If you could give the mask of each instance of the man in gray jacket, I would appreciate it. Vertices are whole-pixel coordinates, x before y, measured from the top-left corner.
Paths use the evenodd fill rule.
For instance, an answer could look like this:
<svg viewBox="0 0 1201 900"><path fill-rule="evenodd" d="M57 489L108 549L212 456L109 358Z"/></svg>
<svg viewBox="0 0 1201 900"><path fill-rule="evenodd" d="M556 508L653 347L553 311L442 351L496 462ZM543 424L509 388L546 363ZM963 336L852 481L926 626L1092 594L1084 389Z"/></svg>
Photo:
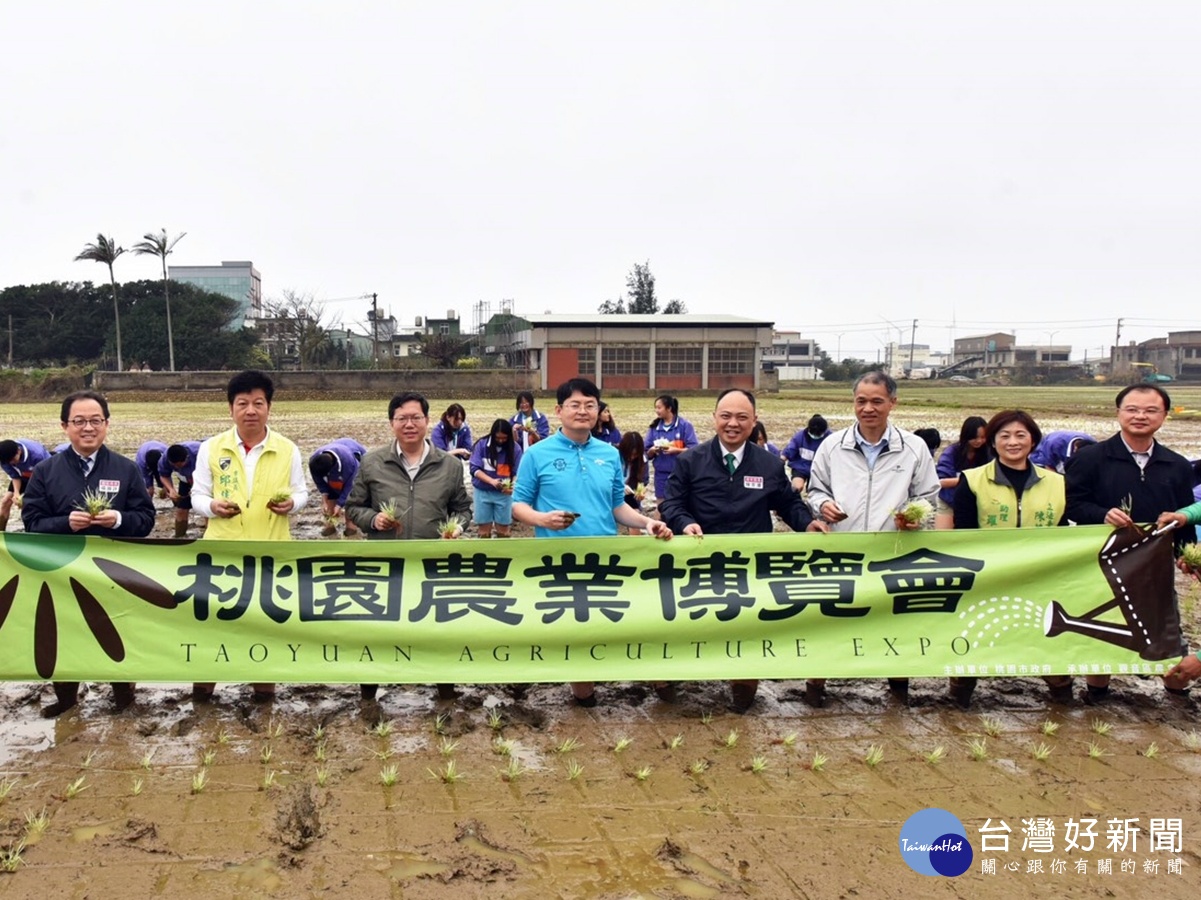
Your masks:
<svg viewBox="0 0 1201 900"><path fill-rule="evenodd" d="M911 433L890 424L889 416L897 401L897 382L885 373L874 371L861 375L853 387L856 425L831 434L815 453L808 485L810 506L814 514L829 524L833 532L870 532L919 529L922 523L907 523L896 511L914 500L935 501L940 485L931 455L924 441ZM806 700L820 707L824 696L824 680L810 679L806 689ZM908 700L908 679L889 679L890 690L901 700Z"/></svg>
<svg viewBox="0 0 1201 900"><path fill-rule="evenodd" d="M470 521L472 506L464 485L463 466L459 459L433 447L426 437L429 411L428 400L418 393L403 393L392 398L387 409L395 440L384 446L372 449L363 456L354 486L344 509L346 516L371 539L439 539L439 522L457 517L465 524ZM439 698L450 699L455 696L453 684L438 684ZM375 699L377 685L360 685L363 700Z"/></svg>

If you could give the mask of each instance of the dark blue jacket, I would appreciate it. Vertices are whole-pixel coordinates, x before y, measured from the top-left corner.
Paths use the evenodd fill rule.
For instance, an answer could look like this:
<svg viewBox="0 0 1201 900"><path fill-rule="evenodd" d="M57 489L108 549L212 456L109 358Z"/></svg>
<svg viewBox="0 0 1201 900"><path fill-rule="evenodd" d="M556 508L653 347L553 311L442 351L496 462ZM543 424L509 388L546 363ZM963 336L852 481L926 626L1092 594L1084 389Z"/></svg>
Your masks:
<svg viewBox="0 0 1201 900"><path fill-rule="evenodd" d="M360 461L367 451L362 444L348 437L344 437L318 448L310 457L310 464L319 454L332 453L338 462L325 476L319 476L309 470L314 483L320 493L336 502L340 506L345 507L349 497L360 465Z"/></svg>
<svg viewBox="0 0 1201 900"><path fill-rule="evenodd" d="M102 446L97 452L96 460L85 482L78 456L71 449L55 455L36 466L26 488L22 517L26 532L33 533L94 535L110 537L145 537L153 530L155 513L152 500L145 488L141 473L133 461ZM112 508L121 513L121 525L115 529L93 526L72 533L68 520L72 511L82 508L84 492L89 490L104 493L109 497Z"/></svg>
<svg viewBox="0 0 1201 900"><path fill-rule="evenodd" d="M1136 523L1154 523L1162 512L1176 510L1193 503L1193 478L1191 464L1182 456L1157 442L1145 470L1140 470L1119 433L1106 440L1083 448L1067 461L1066 477L1067 518L1080 525L1103 524L1109 509L1120 508L1128 497L1131 505L1129 514ZM1176 545L1184 542L1186 529L1177 529Z"/></svg>
<svg viewBox="0 0 1201 900"><path fill-rule="evenodd" d="M796 433L783 450L782 455L789 464L792 477L801 477L808 481L814 456L819 446L830 434L829 430L819 437L815 438L803 428Z"/></svg>
<svg viewBox="0 0 1201 900"><path fill-rule="evenodd" d="M811 512L793 487L782 461L758 446L748 443L745 447L742 462L732 475L727 471L720 443L715 437L678 456L659 509L662 517L677 535L689 524L698 523L706 534L769 533L773 530L771 511L775 511L794 531L803 532L813 520Z"/></svg>

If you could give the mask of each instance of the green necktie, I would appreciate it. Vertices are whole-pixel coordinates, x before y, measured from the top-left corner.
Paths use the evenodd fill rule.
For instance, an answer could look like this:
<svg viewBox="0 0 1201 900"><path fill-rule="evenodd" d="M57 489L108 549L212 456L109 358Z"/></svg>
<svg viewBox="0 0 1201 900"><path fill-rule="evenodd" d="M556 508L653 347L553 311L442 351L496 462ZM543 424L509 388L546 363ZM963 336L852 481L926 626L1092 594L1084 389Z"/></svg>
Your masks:
<svg viewBox="0 0 1201 900"><path fill-rule="evenodd" d="M727 469L730 474L734 474L736 467L736 459L735 455L731 453L727 453L724 458L726 463Z"/></svg>

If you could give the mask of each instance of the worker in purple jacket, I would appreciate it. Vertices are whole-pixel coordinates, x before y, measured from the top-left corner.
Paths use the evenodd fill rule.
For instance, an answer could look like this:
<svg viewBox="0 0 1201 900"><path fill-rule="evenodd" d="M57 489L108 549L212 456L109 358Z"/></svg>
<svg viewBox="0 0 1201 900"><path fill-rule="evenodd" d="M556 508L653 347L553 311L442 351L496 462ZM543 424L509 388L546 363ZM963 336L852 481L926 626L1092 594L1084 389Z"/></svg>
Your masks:
<svg viewBox="0 0 1201 900"><path fill-rule="evenodd" d="M1034 464L1064 474L1067 462L1082 448L1098 442L1091 434L1075 431L1053 431L1046 435L1030 455L1028 460Z"/></svg>
<svg viewBox="0 0 1201 900"><path fill-rule="evenodd" d="M474 444L470 428L466 423L467 414L464 407L457 403L452 403L443 414L440 420L434 427L430 436L430 440L433 446L463 460L469 460L472 454Z"/></svg>
<svg viewBox="0 0 1201 900"><path fill-rule="evenodd" d="M191 493L200 441L186 441L170 445L162 455L159 461L156 474L167 498L171 500L175 509L174 518L174 537L181 538L186 536L192 504ZM178 480L178 486L173 481L173 474Z"/></svg>
<svg viewBox="0 0 1201 900"><path fill-rule="evenodd" d="M344 507L350 495L359 467L360 460L367 451L366 447L350 437L343 437L321 447L309 458L309 472L321 497L323 513L327 520L321 534L328 537L336 533L336 523L329 521L343 515L345 534L350 535L358 534L360 529L344 517Z"/></svg>
<svg viewBox="0 0 1201 900"><path fill-rule="evenodd" d="M159 473L159 464L167 449L167 444L161 441L149 440L140 445L136 452L134 460L142 475L144 483L149 494L153 496L156 490L160 490Z"/></svg>
<svg viewBox="0 0 1201 900"><path fill-rule="evenodd" d="M28 439L9 439L0 442L0 468L9 475L11 480L6 493L0 501L0 531L6 530L12 507L14 502L20 507L23 489L36 465L50 456L49 451L39 442Z"/></svg>

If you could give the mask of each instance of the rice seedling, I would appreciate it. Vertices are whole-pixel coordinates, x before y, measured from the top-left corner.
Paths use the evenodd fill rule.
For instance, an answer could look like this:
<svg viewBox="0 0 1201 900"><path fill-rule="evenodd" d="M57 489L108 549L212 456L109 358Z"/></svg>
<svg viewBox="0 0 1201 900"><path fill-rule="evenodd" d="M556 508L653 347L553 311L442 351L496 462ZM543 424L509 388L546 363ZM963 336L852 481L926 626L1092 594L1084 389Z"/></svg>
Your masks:
<svg viewBox="0 0 1201 900"><path fill-rule="evenodd" d="M268 721L266 732L269 738L276 739L280 738L283 735L284 727L283 723L272 719Z"/></svg>
<svg viewBox="0 0 1201 900"><path fill-rule="evenodd" d="M516 781L523 775L526 770L522 767L518 759L514 757L509 757L508 764L501 774L502 779L508 782L512 782Z"/></svg>
<svg viewBox="0 0 1201 900"><path fill-rule="evenodd" d="M85 783L86 775L82 775L67 785L65 795L65 799L70 800L89 787Z"/></svg>
<svg viewBox="0 0 1201 900"><path fill-rule="evenodd" d="M1061 724L1050 720L1046 720L1041 724L1040 729L1041 733L1046 736L1055 736L1059 730Z"/></svg>
<svg viewBox="0 0 1201 900"><path fill-rule="evenodd" d="M707 726L711 724L713 717L712 711L707 710L701 714L701 723Z"/></svg>
<svg viewBox="0 0 1201 900"><path fill-rule="evenodd" d="M143 779L139 777L134 777L131 786L131 794L136 797L140 795L144 787Z"/></svg>
<svg viewBox="0 0 1201 900"><path fill-rule="evenodd" d="M574 759L568 760L567 771L568 779L572 781L578 780L584 771L584 766Z"/></svg>
<svg viewBox="0 0 1201 900"><path fill-rule="evenodd" d="M1042 742L1031 747L1031 756L1037 761L1045 761L1051 754L1053 748Z"/></svg>
<svg viewBox="0 0 1201 900"><path fill-rule="evenodd" d="M312 736L315 741L319 743L324 742L325 736L325 728L321 725L316 725L311 731Z"/></svg>
<svg viewBox="0 0 1201 900"><path fill-rule="evenodd" d="M612 749L615 754L618 754L622 753L632 745L633 741L632 739L626 736L621 736L617 741Z"/></svg>
<svg viewBox="0 0 1201 900"><path fill-rule="evenodd" d="M150 770L155 751L153 748L145 753L140 760L140 764L143 769Z"/></svg>
<svg viewBox="0 0 1201 900"><path fill-rule="evenodd" d="M1182 742L1187 749L1195 751L1201 750L1201 735L1196 730L1192 730L1183 737Z"/></svg>
<svg viewBox="0 0 1201 900"><path fill-rule="evenodd" d="M487 723L489 728L494 731L500 731L504 726L504 721L502 713L499 709L494 709L489 712L487 719Z"/></svg>
<svg viewBox="0 0 1201 900"><path fill-rule="evenodd" d="M394 765L390 765L381 769L379 773L379 778L382 785L389 788L393 787L397 782L399 775L398 766Z"/></svg>
<svg viewBox="0 0 1201 900"><path fill-rule="evenodd" d="M443 539L459 539L464 533L464 523L458 516L452 516L438 523L437 527L439 535Z"/></svg>
<svg viewBox="0 0 1201 900"><path fill-rule="evenodd" d="M981 761L988 757L988 753L985 739L977 738L970 741L968 746L972 760Z"/></svg>
<svg viewBox="0 0 1201 900"><path fill-rule="evenodd" d="M761 755L757 755L752 758L750 764L750 771L754 774L760 774L766 770L769 766L767 758Z"/></svg>
<svg viewBox="0 0 1201 900"><path fill-rule="evenodd" d="M515 741L508 739L503 739L499 738L493 741L492 746L493 752L504 757L510 757L515 747Z"/></svg>
<svg viewBox="0 0 1201 900"><path fill-rule="evenodd" d="M269 763L273 757L273 749L270 744L264 744L260 752L260 756L259 756L261 763L265 765Z"/></svg>
<svg viewBox="0 0 1201 900"><path fill-rule="evenodd" d="M224 746L229 744L231 740L231 736L223 726L218 732L215 739L218 744Z"/></svg>
<svg viewBox="0 0 1201 900"><path fill-rule="evenodd" d="M292 499L292 492L285 490L274 492L267 500L267 506L272 506L285 503Z"/></svg>
<svg viewBox="0 0 1201 900"><path fill-rule="evenodd" d="M2 802L10 793L13 788L17 783L18 779L9 778L7 776L0 781L0 802Z"/></svg>
<svg viewBox="0 0 1201 900"><path fill-rule="evenodd" d="M981 726L987 736L995 738L1001 734L1002 728L1000 721L987 715L981 716Z"/></svg>
<svg viewBox="0 0 1201 900"><path fill-rule="evenodd" d="M739 733L737 729L731 729L727 734L724 740L724 747L731 750L737 746L739 739Z"/></svg>
<svg viewBox="0 0 1201 900"><path fill-rule="evenodd" d="M829 761L829 757L819 751L815 751L813 756L809 763L810 770L814 772L821 772Z"/></svg>
<svg viewBox="0 0 1201 900"><path fill-rule="evenodd" d="M395 755L394 749L390 746L383 747L383 749L372 751L374 757L382 761L385 761L391 758Z"/></svg>
<svg viewBox="0 0 1201 900"><path fill-rule="evenodd" d="M1196 543L1188 543L1183 546L1180 559L1191 573L1201 570L1201 546Z"/></svg>
<svg viewBox="0 0 1201 900"><path fill-rule="evenodd" d="M438 748L440 754L444 756L451 756L459 746L459 742L444 737L440 742Z"/></svg>
<svg viewBox="0 0 1201 900"><path fill-rule="evenodd" d="M201 769L193 775L191 786L191 792L194 794L199 794L203 792L208 783L208 769Z"/></svg>
<svg viewBox="0 0 1201 900"><path fill-rule="evenodd" d="M1099 718L1095 718L1090 722L1090 727L1093 732L1102 737L1107 736L1112 732L1112 723L1106 721Z"/></svg>
<svg viewBox="0 0 1201 900"><path fill-rule="evenodd" d="M448 724L450 716L449 713L444 712L438 714L435 718L433 726L433 729L436 734L441 735L445 734L446 725Z"/></svg>
<svg viewBox="0 0 1201 900"><path fill-rule="evenodd" d="M690 764L689 771L693 776L698 776L706 772L709 767L708 761L704 759L699 759Z"/></svg>
<svg viewBox="0 0 1201 900"><path fill-rule="evenodd" d="M317 787L325 787L327 784L329 779L330 773L328 768L320 767L315 771Z"/></svg>
<svg viewBox="0 0 1201 900"><path fill-rule="evenodd" d="M85 770L89 769L91 766L95 756L95 750L90 750L85 756L81 763L81 767Z"/></svg>
<svg viewBox="0 0 1201 900"><path fill-rule="evenodd" d="M1104 756L1105 752L1099 744L1095 742L1090 742L1088 745L1088 756L1092 759L1098 759Z"/></svg>
<svg viewBox="0 0 1201 900"><path fill-rule="evenodd" d="M637 781L646 781L651 775L653 770L651 766L647 765L635 771L634 776Z"/></svg>
<svg viewBox="0 0 1201 900"><path fill-rule="evenodd" d="M580 745L577 739L573 737L568 737L559 742L554 748L554 752L561 754L565 754L574 752L578 749Z"/></svg>
<svg viewBox="0 0 1201 900"><path fill-rule="evenodd" d="M385 738L391 735L394 730L394 726L390 721L380 720L370 729L371 733L381 738Z"/></svg>
<svg viewBox="0 0 1201 900"><path fill-rule="evenodd" d="M931 765L937 765L946 757L946 750L944 746L938 745L928 753L924 754L924 758L927 763Z"/></svg>
<svg viewBox="0 0 1201 900"><path fill-rule="evenodd" d="M35 814L31 811L25 812L25 833L27 837L35 837L44 833L47 829L50 817L45 807L41 811Z"/></svg>
<svg viewBox="0 0 1201 900"><path fill-rule="evenodd" d="M89 516L94 517L98 516L112 508L112 502L108 495L89 489L84 492L80 499L80 504L75 507L77 510L87 512Z"/></svg>
<svg viewBox="0 0 1201 900"><path fill-rule="evenodd" d="M453 759L448 761L443 769L436 771L426 769L434 778L441 781L446 784L453 784L464 779L465 775L457 770L456 762Z"/></svg>
<svg viewBox="0 0 1201 900"><path fill-rule="evenodd" d="M1154 759L1158 758L1159 752L1159 748L1157 742L1153 742L1141 752L1143 756L1148 759Z"/></svg>
<svg viewBox="0 0 1201 900"><path fill-rule="evenodd" d="M22 839L0 852L0 872L11 873L15 872L20 865L23 864L22 853L25 848L25 841Z"/></svg>
<svg viewBox="0 0 1201 900"><path fill-rule="evenodd" d="M880 764L884 758L884 749L880 746L874 744L870 746L868 751L864 758L865 764L870 768L874 768Z"/></svg>
<svg viewBox="0 0 1201 900"><path fill-rule="evenodd" d="M274 770L269 770L263 775L258 789L265 792L270 790L274 786L276 773Z"/></svg>
<svg viewBox="0 0 1201 900"><path fill-rule="evenodd" d="M326 761L327 756L326 745L323 741L318 743L314 749L314 753L315 761L319 763Z"/></svg>
<svg viewBox="0 0 1201 900"><path fill-rule="evenodd" d="M902 508L897 509L895 514L909 524L923 523L932 518L934 511L932 505L924 499L918 499L910 502Z"/></svg>
<svg viewBox="0 0 1201 900"><path fill-rule="evenodd" d="M213 764L216 758L216 750L212 749L207 749L202 756L202 765L207 768Z"/></svg>
<svg viewBox="0 0 1201 900"><path fill-rule="evenodd" d="M678 734L669 740L668 749L673 751L678 749L684 744L684 737L682 734Z"/></svg>
<svg viewBox="0 0 1201 900"><path fill-rule="evenodd" d="M787 747L794 747L798 739L798 734L795 732L791 732L783 737L781 740L782 744Z"/></svg>
<svg viewBox="0 0 1201 900"><path fill-rule="evenodd" d="M393 499L380 504L379 511L382 514L392 523L391 528L399 535L402 525L399 517L397 501Z"/></svg>

